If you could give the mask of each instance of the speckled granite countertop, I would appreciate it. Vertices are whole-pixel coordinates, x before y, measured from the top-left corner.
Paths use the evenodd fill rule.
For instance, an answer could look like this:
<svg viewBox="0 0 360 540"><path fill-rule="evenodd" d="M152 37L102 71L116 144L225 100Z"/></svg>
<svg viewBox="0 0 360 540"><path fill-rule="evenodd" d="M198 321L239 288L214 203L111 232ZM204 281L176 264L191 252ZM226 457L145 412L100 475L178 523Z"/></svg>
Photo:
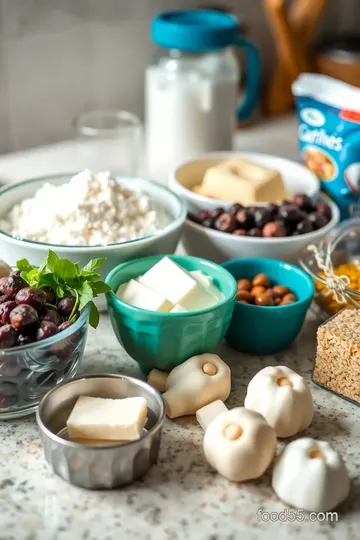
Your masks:
<svg viewBox="0 0 360 540"><path fill-rule="evenodd" d="M327 440L342 453L352 479L352 489L349 498L339 509L338 522L265 522L258 519L257 512L260 507L267 512L281 512L285 507L272 492L269 472L259 480L242 484L232 484L212 471L204 460L201 447L203 433L192 416L175 421L166 420L159 462L142 481L124 489L110 492L90 492L70 486L52 473L45 462L34 416L24 419L0 422L0 540L125 540L129 539L180 540L188 539L229 540L237 539L254 540L265 538L308 540L359 539L360 519L360 409L311 384L316 408L314 420L306 435ZM267 365L286 364L309 379L315 350L316 321L309 318L298 341L286 353L273 357L251 358L224 348L219 352L232 367L233 390L228 401L230 407L243 404L247 383L256 372ZM107 317L103 316L99 330L90 332L83 370L95 372L119 372L140 376L135 363L122 351L113 334Z"/></svg>

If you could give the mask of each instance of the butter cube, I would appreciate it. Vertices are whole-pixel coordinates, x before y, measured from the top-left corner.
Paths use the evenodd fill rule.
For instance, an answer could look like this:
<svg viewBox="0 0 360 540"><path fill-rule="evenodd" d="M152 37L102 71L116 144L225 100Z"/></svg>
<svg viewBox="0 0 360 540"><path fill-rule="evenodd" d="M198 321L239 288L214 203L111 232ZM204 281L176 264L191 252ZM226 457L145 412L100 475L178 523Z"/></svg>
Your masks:
<svg viewBox="0 0 360 540"><path fill-rule="evenodd" d="M171 313L175 313L186 312L188 311L181 306L182 305L177 304L170 310Z"/></svg>
<svg viewBox="0 0 360 540"><path fill-rule="evenodd" d="M204 195L210 197L226 201L248 205L258 202L275 202L286 199L288 196L280 173L269 167L254 163L245 158L235 158L223 162L208 169L205 174L202 185L202 190Z"/></svg>
<svg viewBox="0 0 360 540"><path fill-rule="evenodd" d="M117 291L117 296L124 301L136 307L152 311L165 312L169 312L174 307L172 303L163 296L155 291L150 289L137 280L131 279L128 283L122 284Z"/></svg>
<svg viewBox="0 0 360 540"><path fill-rule="evenodd" d="M211 277L206 275L202 271L198 270L194 271L189 271L190 275L206 288L208 292L214 296L218 301L223 299L225 297L224 296L219 289L215 286Z"/></svg>
<svg viewBox="0 0 360 540"><path fill-rule="evenodd" d="M196 418L198 422L205 432L209 425L219 414L228 410L225 404L220 400L216 400L201 408L196 411Z"/></svg>
<svg viewBox="0 0 360 540"><path fill-rule="evenodd" d="M140 438L146 421L147 413L147 404L145 399L141 397L136 397L121 399L113 399L84 396L80 396L77 401L67 421L67 426L68 434L71 440L88 439L96 439L104 441L125 441L136 440Z"/></svg>
<svg viewBox="0 0 360 540"><path fill-rule="evenodd" d="M142 276L138 279L140 283L162 295L169 300L174 305L180 305L184 310L191 311L211 307L217 303L217 299L212 295L187 272L168 257L164 257L155 265Z"/></svg>

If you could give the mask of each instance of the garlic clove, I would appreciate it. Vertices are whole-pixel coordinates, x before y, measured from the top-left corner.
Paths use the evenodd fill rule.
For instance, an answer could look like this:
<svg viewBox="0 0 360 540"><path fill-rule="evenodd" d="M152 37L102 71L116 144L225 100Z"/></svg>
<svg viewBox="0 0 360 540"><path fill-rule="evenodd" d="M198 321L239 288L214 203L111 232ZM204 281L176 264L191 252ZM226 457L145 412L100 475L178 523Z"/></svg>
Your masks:
<svg viewBox="0 0 360 540"><path fill-rule="evenodd" d="M4 261L0 259L0 278L7 277L9 276L12 270L12 268Z"/></svg>
<svg viewBox="0 0 360 540"><path fill-rule="evenodd" d="M230 480L235 482L244 481L260 477L269 466L274 456L276 444L276 434L274 429L270 427L262 416L254 411L248 410L243 407L239 407L219 414L209 425L205 433L203 444L204 454L209 464L222 475Z"/></svg>
<svg viewBox="0 0 360 540"><path fill-rule="evenodd" d="M228 410L225 404L220 400L216 400L201 408L196 411L196 418L201 427L205 431L211 422L220 414Z"/></svg>
<svg viewBox="0 0 360 540"><path fill-rule="evenodd" d="M163 395L166 408L166 413L169 418L174 418L185 415L191 415L196 413L199 409L212 402L218 400L224 401L228 398L231 388L231 375L229 366L217 355L208 353L194 356L172 370L169 375L166 382L166 391Z"/></svg>
<svg viewBox="0 0 360 540"><path fill-rule="evenodd" d="M249 383L244 404L246 408L256 411L263 415L266 420L276 431L278 437L283 438L292 436L307 428L310 424L312 420L314 412L313 402L310 388L306 380L298 374L286 366L269 366L258 372Z"/></svg>
<svg viewBox="0 0 360 540"><path fill-rule="evenodd" d="M156 369L154 369L150 371L150 372L147 379L148 384L162 393L166 391L166 383L169 373Z"/></svg>
<svg viewBox="0 0 360 540"><path fill-rule="evenodd" d="M274 465L272 480L272 487L279 498L285 503L292 507L314 512L323 512L331 510L338 506L348 496L350 488L350 482L347 470L339 453L333 449L329 443L308 438L300 438L288 444Z"/></svg>

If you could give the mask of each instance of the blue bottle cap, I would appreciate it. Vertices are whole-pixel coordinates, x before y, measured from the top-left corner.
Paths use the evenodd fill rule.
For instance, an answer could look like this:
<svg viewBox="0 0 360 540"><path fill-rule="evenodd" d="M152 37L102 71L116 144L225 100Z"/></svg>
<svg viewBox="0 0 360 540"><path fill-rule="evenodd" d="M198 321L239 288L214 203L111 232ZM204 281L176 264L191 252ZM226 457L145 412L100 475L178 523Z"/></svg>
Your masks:
<svg viewBox="0 0 360 540"><path fill-rule="evenodd" d="M181 11L171 11L162 13L153 19L151 27L151 38L158 45L167 49L178 49L183 51L202 52L221 49L234 44L238 33L238 22L236 18L230 14L213 10L185 10Z"/></svg>

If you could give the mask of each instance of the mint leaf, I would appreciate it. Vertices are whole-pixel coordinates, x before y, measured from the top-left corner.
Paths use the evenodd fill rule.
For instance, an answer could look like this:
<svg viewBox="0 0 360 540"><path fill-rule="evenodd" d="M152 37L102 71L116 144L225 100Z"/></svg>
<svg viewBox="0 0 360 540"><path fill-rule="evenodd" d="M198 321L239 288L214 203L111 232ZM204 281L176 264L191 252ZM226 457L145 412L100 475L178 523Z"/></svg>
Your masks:
<svg viewBox="0 0 360 540"><path fill-rule="evenodd" d="M51 287L55 292L56 290L57 284L55 279L54 274L50 273L46 274L44 274L44 275L40 277L39 283L39 287L46 287L44 286Z"/></svg>
<svg viewBox="0 0 360 540"><path fill-rule="evenodd" d="M20 275L25 282L28 283L27 278L27 273L28 272L24 271L20 273Z"/></svg>
<svg viewBox="0 0 360 540"><path fill-rule="evenodd" d="M32 264L31 266L28 260L24 258L16 262L17 269L21 271L19 272L24 272L28 273L30 271L35 268Z"/></svg>
<svg viewBox="0 0 360 540"><path fill-rule="evenodd" d="M55 263L54 268L54 272L57 276L65 281L71 279L75 278L78 274L77 268L75 264L70 261L66 259L60 259Z"/></svg>
<svg viewBox="0 0 360 540"><path fill-rule="evenodd" d="M65 292L63 288L62 287L58 285L55 290L57 297L61 298L65 296Z"/></svg>
<svg viewBox="0 0 360 540"><path fill-rule="evenodd" d="M48 253L45 263L50 272L54 272L56 263L59 259L59 258L56 253L51 250L49 250Z"/></svg>
<svg viewBox="0 0 360 540"><path fill-rule="evenodd" d="M80 302L79 300L79 305L78 309L81 311L88 303L92 301L93 297L93 291L91 286L86 280L82 285L80 289L78 291Z"/></svg>
<svg viewBox="0 0 360 540"><path fill-rule="evenodd" d="M97 258L89 261L89 263L82 268L81 273L81 274L86 275L87 272L92 272L101 266L102 266L106 259L104 258Z"/></svg>
<svg viewBox="0 0 360 540"><path fill-rule="evenodd" d="M38 288L43 287L49 287L54 290L58 298L62 298L71 294L77 298L69 320L75 319L78 312L83 310L86 305L90 304L90 314L89 321L90 325L96 328L99 322L99 313L93 301L94 297L111 290L109 286L101 280L101 275L95 271L105 262L105 258L99 258L91 260L84 268L80 269L79 264L64 258L59 258L55 251L49 250L46 258L40 268L31 265L26 259L22 259L17 262L17 266L20 271L21 277L27 282L29 286Z"/></svg>
<svg viewBox="0 0 360 540"><path fill-rule="evenodd" d="M97 327L99 323L99 318L100 318L98 310L96 306L92 300L90 303L90 308L89 323L93 328L97 328Z"/></svg>
<svg viewBox="0 0 360 540"><path fill-rule="evenodd" d="M100 294L103 293L105 293L111 290L111 287L104 282L100 281L92 283L91 282L91 286L93 293L93 294L95 297Z"/></svg>
<svg viewBox="0 0 360 540"><path fill-rule="evenodd" d="M98 280L101 277L100 274L93 272L88 271L84 271L82 270L80 275L78 279L82 282L84 279L94 281Z"/></svg>

